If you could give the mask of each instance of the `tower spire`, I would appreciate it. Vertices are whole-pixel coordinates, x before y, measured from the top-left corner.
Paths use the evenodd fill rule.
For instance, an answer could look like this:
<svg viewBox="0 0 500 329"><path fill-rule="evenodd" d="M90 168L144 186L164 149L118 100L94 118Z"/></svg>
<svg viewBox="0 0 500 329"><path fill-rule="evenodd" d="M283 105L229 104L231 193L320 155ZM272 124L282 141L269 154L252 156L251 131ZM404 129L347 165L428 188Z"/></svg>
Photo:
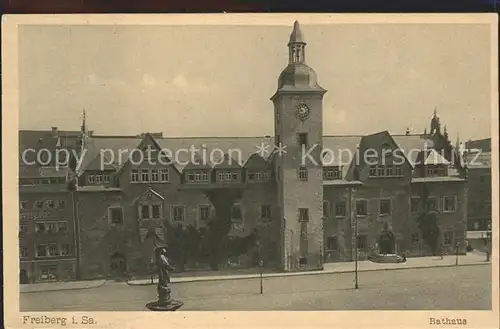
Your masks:
<svg viewBox="0 0 500 329"><path fill-rule="evenodd" d="M292 33L291 33L288 45L289 49L289 64L301 64L305 63L305 49L306 43L300 28L300 25L298 21L295 21Z"/></svg>
<svg viewBox="0 0 500 329"><path fill-rule="evenodd" d="M84 107L82 115L82 121L81 130L82 134L85 134L86 132L86 112Z"/></svg>

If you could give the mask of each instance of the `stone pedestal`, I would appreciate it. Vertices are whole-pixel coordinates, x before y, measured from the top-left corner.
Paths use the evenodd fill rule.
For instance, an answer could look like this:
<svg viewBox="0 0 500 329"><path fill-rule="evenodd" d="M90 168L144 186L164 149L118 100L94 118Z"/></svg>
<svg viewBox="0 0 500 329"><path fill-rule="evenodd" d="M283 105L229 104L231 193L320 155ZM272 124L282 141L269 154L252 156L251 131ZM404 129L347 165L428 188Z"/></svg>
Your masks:
<svg viewBox="0 0 500 329"><path fill-rule="evenodd" d="M176 311L185 304L181 301L175 300L171 298L171 290L169 286L162 286L158 285L158 301L148 303L146 306L149 310L154 311Z"/></svg>

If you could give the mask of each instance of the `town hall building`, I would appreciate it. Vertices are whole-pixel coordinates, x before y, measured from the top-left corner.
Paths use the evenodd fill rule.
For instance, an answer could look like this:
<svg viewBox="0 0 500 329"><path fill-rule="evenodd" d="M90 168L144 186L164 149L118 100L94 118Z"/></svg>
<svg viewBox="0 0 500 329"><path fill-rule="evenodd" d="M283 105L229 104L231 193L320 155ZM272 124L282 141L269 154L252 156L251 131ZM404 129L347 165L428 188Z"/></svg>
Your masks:
<svg viewBox="0 0 500 329"><path fill-rule="evenodd" d="M256 239L255 246L230 261L238 266L255 266L260 259L266 267L287 271L322 269L325 262L354 261L356 250L362 260L372 253L405 253L406 257L430 255L436 252L464 252L467 221L467 171L460 155L452 144L435 111L430 128L421 134L394 134L384 131L364 136L323 136L323 97L327 91L319 82L316 72L307 65L307 44L298 22L295 22L288 44L288 64L278 77L277 89L270 99L274 106L274 136L230 138L219 137L181 138L165 137L161 134L146 133L135 136L100 136L93 133L83 123L80 143L84 161L75 169L74 197L75 209L70 227L76 227L71 237L76 241L71 250L78 264L78 278L90 278L108 276L120 273L142 273L151 265L154 245L171 245L169 230L182 229L209 230L213 221L228 220L229 236L242 238L253 235ZM164 150L187 150L196 148L196 159L201 160L215 149L226 150L215 163L193 160L187 152L180 152L174 161L159 161ZM432 217L439 234L432 248L424 231L436 229L423 222ZM148 157L140 161L131 156L122 160L117 156L121 150L139 150ZM367 152L376 153L369 159L363 155ZM46 254L36 260L50 260ZM28 199L26 194L20 194L20 200ZM38 275L37 269L32 269L32 275Z"/></svg>

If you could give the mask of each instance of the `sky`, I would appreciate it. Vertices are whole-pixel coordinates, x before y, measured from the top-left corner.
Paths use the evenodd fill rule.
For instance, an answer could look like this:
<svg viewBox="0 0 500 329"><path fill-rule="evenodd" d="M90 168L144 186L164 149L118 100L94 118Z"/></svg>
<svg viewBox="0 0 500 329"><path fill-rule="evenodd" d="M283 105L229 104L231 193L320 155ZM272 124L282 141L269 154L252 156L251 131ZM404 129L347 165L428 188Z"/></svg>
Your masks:
<svg viewBox="0 0 500 329"><path fill-rule="evenodd" d="M65 130L79 130L83 111L87 112L87 126L98 135L129 135L144 132L163 132L165 136L256 136L273 135L273 106L269 98L276 92L278 76L288 63L287 44L293 23L288 26L122 26L70 25L22 26L19 31L20 129L50 129L53 125ZM324 98L323 130L325 135L362 135L387 130L394 134L404 134L408 126L413 133L429 132L431 118L435 107L453 142L459 132L461 140L490 137L490 26L476 24L336 24L332 25L300 25L306 41L306 63L316 71L319 84L328 91Z"/></svg>

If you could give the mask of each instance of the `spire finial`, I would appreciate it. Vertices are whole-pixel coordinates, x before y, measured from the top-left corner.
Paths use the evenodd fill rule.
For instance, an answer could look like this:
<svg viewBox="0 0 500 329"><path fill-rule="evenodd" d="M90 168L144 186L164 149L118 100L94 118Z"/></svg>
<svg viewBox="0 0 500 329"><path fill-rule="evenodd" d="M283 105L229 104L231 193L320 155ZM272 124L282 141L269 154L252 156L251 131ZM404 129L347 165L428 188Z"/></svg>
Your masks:
<svg viewBox="0 0 500 329"><path fill-rule="evenodd" d="M435 118L437 115L437 108L435 105L434 110L434 112L433 113Z"/></svg>
<svg viewBox="0 0 500 329"><path fill-rule="evenodd" d="M291 44L298 43L305 44L305 42L303 38L303 35L301 31L299 22L297 21L294 22L293 30L290 36L289 45Z"/></svg>

